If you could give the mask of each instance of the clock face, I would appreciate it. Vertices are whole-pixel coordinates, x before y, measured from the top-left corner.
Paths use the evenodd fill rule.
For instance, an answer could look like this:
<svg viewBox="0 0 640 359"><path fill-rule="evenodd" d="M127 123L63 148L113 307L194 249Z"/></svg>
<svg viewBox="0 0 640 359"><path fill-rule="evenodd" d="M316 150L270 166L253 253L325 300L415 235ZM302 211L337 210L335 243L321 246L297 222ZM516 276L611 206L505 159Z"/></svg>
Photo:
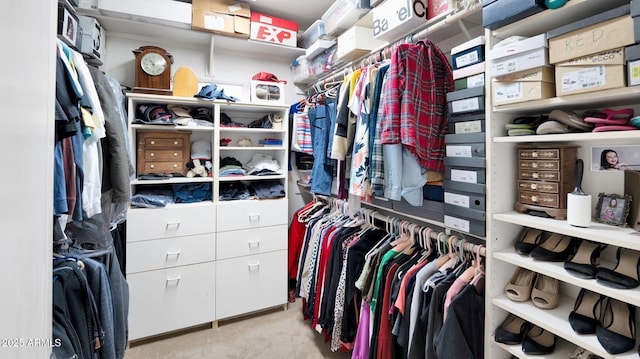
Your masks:
<svg viewBox="0 0 640 359"><path fill-rule="evenodd" d="M159 54L155 53L148 53L143 56L140 63L143 71L148 74L152 76L156 76L162 74L165 70L167 66L167 63L164 57Z"/></svg>

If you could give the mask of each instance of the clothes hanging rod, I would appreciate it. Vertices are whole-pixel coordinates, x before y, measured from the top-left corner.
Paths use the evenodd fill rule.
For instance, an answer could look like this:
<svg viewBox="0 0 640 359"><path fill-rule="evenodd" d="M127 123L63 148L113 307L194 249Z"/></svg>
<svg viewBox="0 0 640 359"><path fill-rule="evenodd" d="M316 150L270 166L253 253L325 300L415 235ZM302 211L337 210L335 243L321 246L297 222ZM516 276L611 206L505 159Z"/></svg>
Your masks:
<svg viewBox="0 0 640 359"><path fill-rule="evenodd" d="M471 253L478 253L478 249L480 255L486 257L486 246L474 243L473 243L463 238L462 239L455 235L447 235L443 236L439 233L432 231L429 237L433 240L438 240L446 243L450 243L452 247L459 248L462 241L462 250ZM396 217L385 215L372 209L364 209L363 215L370 216L377 220L387 223L394 224L389 221L397 221ZM419 228L430 228L423 226L419 226Z"/></svg>
<svg viewBox="0 0 640 359"><path fill-rule="evenodd" d="M400 44L417 41L425 39L431 34L454 22L458 22L464 29L464 24L460 23L464 17L476 11L481 11L481 6L480 1L475 1L465 9L449 13L437 19L432 23L428 21L414 33L409 34L372 51L368 54L351 61L340 66L335 70L315 82L306 88L309 90L320 87L328 82L341 81L349 73L353 71L353 66L356 65L361 67L365 62L370 63L377 61L372 61L383 56L384 51L389 52L389 58L391 49ZM470 34L465 32L465 33L470 40ZM340 79L336 78L341 75Z"/></svg>

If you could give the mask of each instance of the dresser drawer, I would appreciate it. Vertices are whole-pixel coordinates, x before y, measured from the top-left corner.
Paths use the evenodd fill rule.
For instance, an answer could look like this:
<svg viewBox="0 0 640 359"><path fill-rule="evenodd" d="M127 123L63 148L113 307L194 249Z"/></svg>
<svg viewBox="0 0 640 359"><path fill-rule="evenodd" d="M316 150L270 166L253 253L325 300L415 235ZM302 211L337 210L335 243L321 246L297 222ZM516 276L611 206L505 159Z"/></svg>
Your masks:
<svg viewBox="0 0 640 359"><path fill-rule="evenodd" d="M183 204L160 208L147 208L131 209L128 211L127 238L127 242L183 236L188 236L198 234L211 233L215 232L216 207L212 202L205 203Z"/></svg>
<svg viewBox="0 0 640 359"><path fill-rule="evenodd" d="M518 189L520 190L536 192L558 193L559 189L559 184L556 182L547 182L525 181L518 181Z"/></svg>
<svg viewBox="0 0 640 359"><path fill-rule="evenodd" d="M168 162L175 161L181 161L184 155L182 149L178 149L174 150L146 150L144 153L144 161L164 161Z"/></svg>
<svg viewBox="0 0 640 359"><path fill-rule="evenodd" d="M242 257L217 261L216 284L216 317L220 319L234 316L287 303L287 250Z"/></svg>
<svg viewBox="0 0 640 359"><path fill-rule="evenodd" d="M529 159L550 160L556 160L560 159L560 149L556 148L551 149L521 149L518 151L519 159Z"/></svg>
<svg viewBox="0 0 640 359"><path fill-rule="evenodd" d="M167 174L175 172L186 173L186 169L185 164L181 161L177 162L143 162L140 167L141 171L140 172L141 174L156 173L163 173Z"/></svg>
<svg viewBox="0 0 640 359"><path fill-rule="evenodd" d="M189 144L190 132L166 131L137 131L138 141L138 148L147 150L164 149L172 149L189 150Z"/></svg>
<svg viewBox="0 0 640 359"><path fill-rule="evenodd" d="M269 252L287 249L288 233L286 224L266 227L223 232L217 233L217 259L225 259L242 256L259 254Z"/></svg>
<svg viewBox="0 0 640 359"><path fill-rule="evenodd" d="M217 219L218 227L218 231L226 231L284 224L288 224L288 201L285 197L285 199L234 201L222 202L218 204Z"/></svg>
<svg viewBox="0 0 640 359"><path fill-rule="evenodd" d="M518 198L521 203L541 206L553 208L559 208L560 203L558 194L527 191L518 191Z"/></svg>
<svg viewBox="0 0 640 359"><path fill-rule="evenodd" d="M552 181L556 181L556 182L560 180L560 172L556 171L529 171L525 170L523 171L519 171L519 178L522 179L529 180Z"/></svg>
<svg viewBox="0 0 640 359"><path fill-rule="evenodd" d="M215 260L215 253L216 249L214 233L198 235L132 242L128 244L126 250L127 259L126 266L127 273L133 273L179 266L206 262Z"/></svg>
<svg viewBox="0 0 640 359"><path fill-rule="evenodd" d="M215 298L214 281L216 268L214 262L205 263L132 274L127 276L127 280L130 290L129 313L129 339L133 340L209 322L215 321Z"/></svg>
<svg viewBox="0 0 640 359"><path fill-rule="evenodd" d="M522 170L530 170L553 171L559 171L560 167L560 161L550 161L542 160L538 161L534 160L520 160L519 163L519 168Z"/></svg>

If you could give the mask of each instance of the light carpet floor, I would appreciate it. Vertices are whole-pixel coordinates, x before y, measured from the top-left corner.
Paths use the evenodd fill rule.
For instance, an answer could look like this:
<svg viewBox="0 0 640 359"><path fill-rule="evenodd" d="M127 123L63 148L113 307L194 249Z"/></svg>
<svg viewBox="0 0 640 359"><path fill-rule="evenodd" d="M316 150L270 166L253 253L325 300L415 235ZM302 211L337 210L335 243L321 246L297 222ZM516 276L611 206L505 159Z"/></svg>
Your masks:
<svg viewBox="0 0 640 359"><path fill-rule="evenodd" d="M125 359L140 359L163 358L178 359L182 358L249 359L273 358L282 359L317 359L324 358L343 359L350 358L350 353L339 352L331 353L329 343L324 343L324 334L320 334L311 328L309 321L304 321L301 312L301 301L298 297L295 303L289 303L287 311L282 307L231 320L218 322L218 328L204 327L148 340L131 343L125 354Z"/></svg>

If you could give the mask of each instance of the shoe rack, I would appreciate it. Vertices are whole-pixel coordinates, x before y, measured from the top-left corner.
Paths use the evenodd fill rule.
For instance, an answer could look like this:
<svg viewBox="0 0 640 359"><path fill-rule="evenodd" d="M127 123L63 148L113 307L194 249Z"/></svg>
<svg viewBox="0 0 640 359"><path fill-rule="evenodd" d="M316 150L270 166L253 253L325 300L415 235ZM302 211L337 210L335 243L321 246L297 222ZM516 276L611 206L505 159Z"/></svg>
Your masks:
<svg viewBox="0 0 640 359"><path fill-rule="evenodd" d="M520 136L508 136L504 126L518 116L547 114L555 109L581 112L593 109L634 109L636 115L640 113L640 87L628 87L492 107L491 84L489 79L486 92L487 138L487 203L487 281L488 285L485 330L486 335L485 358L528 358L541 357L524 353L520 345L508 345L496 342L494 334L510 313L557 336L555 350L544 358L565 358L578 346L605 358L638 358L638 334L633 349L620 354L609 354L602 346L595 335L580 335L573 330L568 319L581 289L585 289L635 307L640 307L640 289L616 289L603 285L595 279L582 279L565 270L562 262L543 261L518 253L514 247L525 226L540 230L548 235L554 233L573 237L577 241L586 240L609 245L602 252L599 267L613 268L616 263L616 252L619 247L640 251L640 236L634 235L632 229L592 222L588 228L571 227L566 220L534 216L516 211L514 206L517 201L517 178L518 148L525 146L577 146L577 158L584 159L585 167L582 185L584 191L592 195L592 208L596 207L599 192L623 194L624 177L622 172L590 171L591 146L622 146L640 144L640 131L593 132ZM486 31L487 49L491 48L499 41L513 35L534 36L577 20L629 3L629 0L571 0L562 8L545 11L499 29ZM535 306L530 299L518 302L506 297L505 288L519 267L558 280L559 299L557 308L545 309ZM491 78L491 68L487 66L487 79Z"/></svg>

